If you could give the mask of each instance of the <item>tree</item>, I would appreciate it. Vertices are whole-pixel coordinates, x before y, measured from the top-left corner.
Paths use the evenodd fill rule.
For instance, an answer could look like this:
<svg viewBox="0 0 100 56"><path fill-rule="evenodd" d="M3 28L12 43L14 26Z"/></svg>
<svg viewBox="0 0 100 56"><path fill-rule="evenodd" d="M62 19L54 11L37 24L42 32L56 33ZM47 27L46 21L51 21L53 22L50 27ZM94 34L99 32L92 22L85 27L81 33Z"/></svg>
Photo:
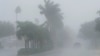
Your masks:
<svg viewBox="0 0 100 56"><path fill-rule="evenodd" d="M87 41L89 42L87 43L90 43L89 47L94 48L99 48L100 44L99 45L100 40L99 42L100 38L100 35L98 31L97 33L96 29L95 31L96 23L95 21L90 21L92 22L88 22L81 25L81 28L79 32L79 37L84 40Z"/></svg>
<svg viewBox="0 0 100 56"><path fill-rule="evenodd" d="M17 33L18 39L22 39L23 36L25 40L25 48L29 48L29 40L30 40L35 36L36 38L35 33L33 37L33 33L36 32L37 28L38 27L31 22L25 21L27 22L19 22L18 20L17 25L18 23L17 27L18 27Z"/></svg>
<svg viewBox="0 0 100 56"><path fill-rule="evenodd" d="M95 19L96 25L96 29L95 27L96 31L100 32L100 11L97 11L97 12L99 15L99 17Z"/></svg>
<svg viewBox="0 0 100 56"><path fill-rule="evenodd" d="M18 30L17 30L17 36L18 36L18 39L21 39L24 38L25 39L25 48L29 48L29 43L30 41L36 41L36 43L35 44L38 44L39 41L40 44L39 45L40 48L43 48L48 45L47 44L46 45L44 41L48 41L46 43L48 43L49 45L48 46L50 46L52 41L50 39L49 31L44 28L42 28L34 24L32 22L26 21L26 22L19 22L19 21L17 22L18 25L17 27L18 27ZM50 43L50 44L49 44ZM32 45L33 45L33 44Z"/></svg>
<svg viewBox="0 0 100 56"><path fill-rule="evenodd" d="M100 17L99 17L95 20L96 24L96 29L95 27L96 31L100 32Z"/></svg>
<svg viewBox="0 0 100 56"><path fill-rule="evenodd" d="M9 22L0 21L0 38L8 37L9 36L14 35L15 31L15 28L13 24ZM0 49L4 48L3 47L1 41L0 44Z"/></svg>
<svg viewBox="0 0 100 56"><path fill-rule="evenodd" d="M100 10L96 12L98 13L96 14L99 14L100 16Z"/></svg>
<svg viewBox="0 0 100 56"><path fill-rule="evenodd" d="M0 21L0 38L12 35L15 33L15 29L13 24L9 22L4 22Z"/></svg>
<svg viewBox="0 0 100 56"><path fill-rule="evenodd" d="M20 13L21 13L21 9L18 5L15 10L16 16L16 21L18 17L19 12Z"/></svg>
<svg viewBox="0 0 100 56"><path fill-rule="evenodd" d="M94 21L90 22L88 22L84 24L81 25L80 34L79 32L80 37L81 37L86 40L86 39L90 41L91 47L94 48L98 49L100 46L99 41L100 43L100 17L97 17ZM98 14L100 14L100 11L97 11Z"/></svg>
<svg viewBox="0 0 100 56"><path fill-rule="evenodd" d="M61 11L59 7L59 4L54 4L54 2L50 2L50 0L46 0L48 1L44 0L45 2L45 7L44 7L41 5L39 5L39 7L41 11L40 13L45 15L46 19L47 19L48 27L53 28L57 28L55 29L62 27L63 25L62 21L63 15L62 17ZM52 28L52 30L53 30L53 29Z"/></svg>
<svg viewBox="0 0 100 56"><path fill-rule="evenodd" d="M96 25L95 27L96 33L97 31L100 35L100 11L97 11L97 12L99 15L99 17L95 19ZM100 41L100 37L99 35L98 41ZM100 45L100 44L99 43L99 45Z"/></svg>
<svg viewBox="0 0 100 56"><path fill-rule="evenodd" d="M59 9L59 4L54 4L54 2L52 2L49 0L44 0L45 4L44 8L42 5L39 5L39 7L41 11L40 13L44 15L46 17L47 21L46 20L46 25L50 32L52 39L54 42L55 43L55 39L57 35L56 34L56 33L61 31L63 28L63 22L62 21L63 17L61 11L60 7ZM44 23L44 25L45 25L45 24ZM59 38L59 37L58 36L58 38ZM55 45L56 44L54 44L54 45Z"/></svg>

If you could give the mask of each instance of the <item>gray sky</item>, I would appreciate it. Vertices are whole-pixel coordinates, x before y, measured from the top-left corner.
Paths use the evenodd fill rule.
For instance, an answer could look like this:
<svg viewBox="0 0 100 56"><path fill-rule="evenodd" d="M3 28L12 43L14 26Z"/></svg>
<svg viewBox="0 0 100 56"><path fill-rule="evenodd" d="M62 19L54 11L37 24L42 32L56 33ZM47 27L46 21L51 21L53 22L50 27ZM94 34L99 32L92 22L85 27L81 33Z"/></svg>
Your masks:
<svg viewBox="0 0 100 56"><path fill-rule="evenodd" d="M63 14L64 12L64 24L68 26L74 30L76 33L79 29L81 24L86 22L94 20L98 15L96 13L98 9L99 11L100 7L100 0L52 0L56 2L54 3L59 3L60 5L60 9L61 7ZM44 16L39 14L38 4L39 6L39 4L43 4L43 0L0 0L0 20L4 20L8 21L9 20L13 22L14 22L16 17L15 14L15 10L16 6L20 5L19 6L21 7L22 11L18 18L20 18L17 20L29 20L34 21L35 18L39 18L41 22L42 20L43 22L44 17L45 18Z"/></svg>

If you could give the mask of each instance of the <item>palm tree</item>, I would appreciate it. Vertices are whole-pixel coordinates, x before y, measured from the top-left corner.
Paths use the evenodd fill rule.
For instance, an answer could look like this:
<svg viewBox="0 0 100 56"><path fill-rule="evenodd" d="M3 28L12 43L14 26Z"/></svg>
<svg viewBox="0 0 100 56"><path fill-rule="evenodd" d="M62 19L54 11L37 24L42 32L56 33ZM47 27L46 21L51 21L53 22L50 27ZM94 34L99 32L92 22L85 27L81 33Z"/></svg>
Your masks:
<svg viewBox="0 0 100 56"><path fill-rule="evenodd" d="M100 10L96 12L99 14L99 18L98 16L95 20L96 24L96 30L99 31L100 31Z"/></svg>
<svg viewBox="0 0 100 56"><path fill-rule="evenodd" d="M18 5L15 10L16 16L16 20L17 22L18 14L21 13L21 9Z"/></svg>
<svg viewBox="0 0 100 56"><path fill-rule="evenodd" d="M96 12L99 14L100 16L100 10Z"/></svg>
<svg viewBox="0 0 100 56"><path fill-rule="evenodd" d="M60 7L59 9L59 4L54 4L54 2L52 2L49 0L44 0L45 3L45 7L44 7L41 5L39 5L39 7L41 11L40 13L44 15L45 15L46 18L50 29L52 30L55 29L63 27L63 25L62 21L63 17L61 11ZM54 29L52 29L52 28L53 28Z"/></svg>
<svg viewBox="0 0 100 56"><path fill-rule="evenodd" d="M23 38L25 40L25 48L29 48L29 42L31 42L32 45L30 46L35 47L38 46L38 49L40 47L40 48L45 48L46 46L52 47L52 41L50 40L50 38L49 38L50 36L49 36L49 31L44 28L43 28L32 23L32 22L28 22L27 20L26 22L19 22L19 21L17 22L18 25L17 27L18 27L18 30L17 30L17 37L18 37L18 39L22 39ZM45 44L44 41L48 41L46 43L48 43L48 44ZM35 42L35 43L32 43L32 42ZM38 43L40 43L39 45ZM32 42L31 41L32 41ZM34 44L35 44L35 45ZM37 44L38 44L38 45ZM49 45L48 45L49 44ZM34 45L34 46L33 45Z"/></svg>
<svg viewBox="0 0 100 56"><path fill-rule="evenodd" d="M25 21L27 22L21 22L17 21L17 25L18 23L17 28L17 35L18 39L22 39L22 37L25 41L25 48L29 48L29 41L36 37L37 36L33 33L35 32L36 34L37 29L38 29L36 25L35 25L31 22Z"/></svg>
<svg viewBox="0 0 100 56"><path fill-rule="evenodd" d="M40 5L39 4L40 11L41 9L40 14L43 14L46 18L47 21L45 22L47 23L42 25L46 25L46 26L50 32L52 41L54 42L52 43L56 43L55 40L57 36L57 34L56 36L57 31L61 30L63 27L63 22L62 21L63 17L61 11L60 7L59 9L59 4L55 4L55 3L49 0L44 0L45 4L44 6ZM52 45L57 46L55 44Z"/></svg>

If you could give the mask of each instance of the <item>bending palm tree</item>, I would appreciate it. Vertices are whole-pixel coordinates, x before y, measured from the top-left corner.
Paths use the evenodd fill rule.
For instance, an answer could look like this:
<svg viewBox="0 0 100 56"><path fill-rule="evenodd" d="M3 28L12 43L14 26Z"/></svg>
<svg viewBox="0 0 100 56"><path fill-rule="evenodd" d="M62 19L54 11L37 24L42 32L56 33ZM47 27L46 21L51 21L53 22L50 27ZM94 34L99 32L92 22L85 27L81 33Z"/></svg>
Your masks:
<svg viewBox="0 0 100 56"><path fill-rule="evenodd" d="M21 13L21 9L18 5L15 10L16 16L16 22L18 18L18 14Z"/></svg>
<svg viewBox="0 0 100 56"><path fill-rule="evenodd" d="M57 31L61 30L63 27L63 22L62 21L63 17L61 11L59 7L59 4L54 4L54 2L52 2L49 0L44 0L45 4L45 7L44 7L41 5L39 5L39 7L41 11L40 13L44 15L46 17L47 21L47 23L46 23L51 34L52 40L55 42L56 35ZM55 44L54 43L54 45L55 45Z"/></svg>

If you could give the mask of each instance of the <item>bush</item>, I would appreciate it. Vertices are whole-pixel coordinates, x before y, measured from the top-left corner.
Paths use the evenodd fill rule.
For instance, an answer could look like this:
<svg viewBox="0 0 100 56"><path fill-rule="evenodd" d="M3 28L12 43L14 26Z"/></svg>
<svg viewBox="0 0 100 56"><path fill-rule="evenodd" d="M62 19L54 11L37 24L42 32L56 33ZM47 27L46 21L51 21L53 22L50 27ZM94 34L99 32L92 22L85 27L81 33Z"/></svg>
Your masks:
<svg viewBox="0 0 100 56"><path fill-rule="evenodd" d="M3 49L2 43L0 41L0 49Z"/></svg>
<svg viewBox="0 0 100 56"><path fill-rule="evenodd" d="M29 55L33 54L34 51L32 49L28 48L23 48L19 50L17 55L20 56L25 55Z"/></svg>
<svg viewBox="0 0 100 56"><path fill-rule="evenodd" d="M20 56L26 56L36 54L48 51L50 49L40 48L35 49L31 48L23 48L19 50L17 55Z"/></svg>

